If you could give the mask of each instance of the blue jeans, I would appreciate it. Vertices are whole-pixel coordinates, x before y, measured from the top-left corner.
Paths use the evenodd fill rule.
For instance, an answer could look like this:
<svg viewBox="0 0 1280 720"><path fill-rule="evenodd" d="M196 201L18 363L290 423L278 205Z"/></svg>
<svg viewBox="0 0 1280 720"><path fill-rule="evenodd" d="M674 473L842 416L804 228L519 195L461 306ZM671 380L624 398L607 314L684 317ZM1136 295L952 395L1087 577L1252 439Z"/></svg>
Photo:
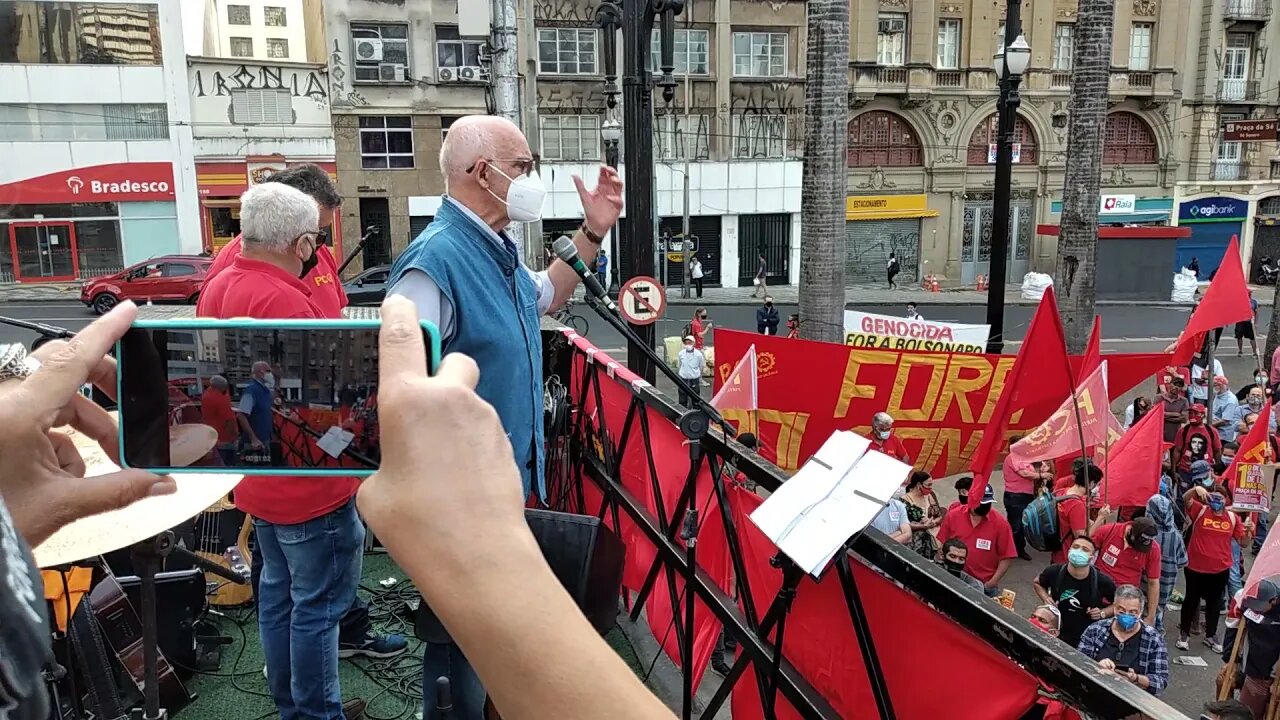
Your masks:
<svg viewBox="0 0 1280 720"><path fill-rule="evenodd" d="M1268 515L1263 513L1258 513L1256 516L1256 525L1255 536L1253 542L1253 552L1256 554L1261 551L1262 546L1267 536L1269 523Z"/></svg>
<svg viewBox="0 0 1280 720"><path fill-rule="evenodd" d="M344 717L338 674L338 633L340 618L351 608L360 578L365 531L352 501L325 515L294 525L277 525L254 519L258 547L262 549L262 565L258 601L259 627L267 669L267 685L283 720L340 720Z"/></svg>
<svg viewBox="0 0 1280 720"><path fill-rule="evenodd" d="M1022 524L1024 511L1036 497L1030 493L1020 493L1004 491L1003 498L1007 519L1012 531L1016 551L1020 556L1026 553L1026 542Z"/></svg>
<svg viewBox="0 0 1280 720"><path fill-rule="evenodd" d="M453 709L446 720L484 720L484 709L486 693L479 678L456 644L423 643L423 720L439 720L437 710L437 678L446 677L450 680L450 689Z"/></svg>
<svg viewBox="0 0 1280 720"><path fill-rule="evenodd" d="M1231 542L1233 560L1228 574L1227 593L1226 601L1229 603L1236 593L1243 588L1242 561L1242 549L1238 542L1233 539Z"/></svg>
<svg viewBox="0 0 1280 720"><path fill-rule="evenodd" d="M339 637L339 645L359 645L364 643L373 629L369 615L367 602L357 594L348 610L343 616L340 622ZM251 553L252 558L251 567L251 585L254 597L258 598L261 576L262 562L262 553L258 543L254 541Z"/></svg>

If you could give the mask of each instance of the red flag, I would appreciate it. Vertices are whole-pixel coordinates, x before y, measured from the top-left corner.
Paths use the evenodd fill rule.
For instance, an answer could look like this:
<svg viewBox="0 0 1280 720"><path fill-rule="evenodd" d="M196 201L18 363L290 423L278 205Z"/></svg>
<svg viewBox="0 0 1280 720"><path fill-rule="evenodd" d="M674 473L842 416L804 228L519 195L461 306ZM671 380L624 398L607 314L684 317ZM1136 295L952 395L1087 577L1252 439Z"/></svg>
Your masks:
<svg viewBox="0 0 1280 720"><path fill-rule="evenodd" d="M1083 355L1083 359L1079 374L1086 377L1102 364L1101 353L1101 316L1095 316L1090 336Z"/></svg>
<svg viewBox="0 0 1280 720"><path fill-rule="evenodd" d="M1084 449L1106 444L1110 430L1120 431L1120 423L1110 411L1106 382L1107 364L1102 362L1043 424L1032 430L1020 441L1010 448L1010 455L1022 461L1031 462L1069 456L1079 457Z"/></svg>
<svg viewBox="0 0 1280 720"><path fill-rule="evenodd" d="M1221 263L1215 275L1198 306L1192 314L1186 327L1181 334L1175 350L1174 365L1185 365L1202 346L1204 334L1217 328L1252 319L1253 314L1248 287L1242 265L1237 236L1232 236Z"/></svg>
<svg viewBox="0 0 1280 720"><path fill-rule="evenodd" d="M971 458L970 467L974 475L974 482L969 495L970 508L976 508L988 483L989 476L1005 443L1005 433L1010 417L1017 411L1046 400L1056 401L1072 392L1074 384L1071 380L1070 363L1054 293L1051 286L1046 291L1029 326L1023 342L1008 374L991 420Z"/></svg>
<svg viewBox="0 0 1280 720"><path fill-rule="evenodd" d="M733 410L755 411L759 409L757 358L755 345L753 343L724 381L723 385L710 402L713 407L720 411Z"/></svg>
<svg viewBox="0 0 1280 720"><path fill-rule="evenodd" d="M1110 456L1106 463L1106 473L1100 487L1099 496L1105 498L1105 502L1113 507L1130 506L1144 507L1149 499L1159 492L1159 479L1165 448L1163 441L1164 410L1163 403L1159 401L1110 448Z"/></svg>
<svg viewBox="0 0 1280 720"><path fill-rule="evenodd" d="M1237 463L1263 463L1269 461L1269 420L1272 410L1272 404L1269 397L1258 414L1259 419L1252 429L1242 438L1238 442L1239 446L1237 453L1228 466L1223 476L1228 486L1233 487Z"/></svg>

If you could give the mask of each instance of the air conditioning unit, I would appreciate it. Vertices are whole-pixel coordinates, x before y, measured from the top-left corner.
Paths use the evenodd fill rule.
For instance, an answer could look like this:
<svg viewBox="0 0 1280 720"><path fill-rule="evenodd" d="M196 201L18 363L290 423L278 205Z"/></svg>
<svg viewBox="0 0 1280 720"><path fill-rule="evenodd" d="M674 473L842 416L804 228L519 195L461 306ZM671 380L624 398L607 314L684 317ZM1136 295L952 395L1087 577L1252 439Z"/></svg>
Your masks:
<svg viewBox="0 0 1280 720"><path fill-rule="evenodd" d="M902 34L906 32L906 18L886 18L879 20L879 34Z"/></svg>
<svg viewBox="0 0 1280 720"><path fill-rule="evenodd" d="M383 42L379 39L358 38L354 40L356 61L361 62L380 62L383 57Z"/></svg>
<svg viewBox="0 0 1280 720"><path fill-rule="evenodd" d="M402 82L407 80L407 69L404 64L394 63L383 63L379 65L379 81L384 82Z"/></svg>
<svg viewBox="0 0 1280 720"><path fill-rule="evenodd" d="M482 80L482 69L475 67L463 67L458 69L458 77L461 82L476 82Z"/></svg>
<svg viewBox="0 0 1280 720"><path fill-rule="evenodd" d="M439 83L449 83L456 82L458 78L458 74L455 68L448 67L438 68L437 79Z"/></svg>

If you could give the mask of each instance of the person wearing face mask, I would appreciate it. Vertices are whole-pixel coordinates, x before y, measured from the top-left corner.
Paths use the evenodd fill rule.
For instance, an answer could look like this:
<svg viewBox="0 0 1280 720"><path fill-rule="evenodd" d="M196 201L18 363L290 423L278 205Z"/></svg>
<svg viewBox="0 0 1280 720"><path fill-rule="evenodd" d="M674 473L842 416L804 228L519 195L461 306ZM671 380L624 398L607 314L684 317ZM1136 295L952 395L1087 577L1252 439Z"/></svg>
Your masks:
<svg viewBox="0 0 1280 720"><path fill-rule="evenodd" d="M873 416L871 426L871 440L870 449L883 453L910 465L912 461L900 439L893 432L894 420L887 412L878 412Z"/></svg>
<svg viewBox="0 0 1280 720"><path fill-rule="evenodd" d="M1185 484L1190 484L1191 464L1197 461L1206 461L1211 465L1221 459L1221 441L1217 433L1205 423L1205 406L1197 403L1189 410L1187 423L1180 428L1173 441L1172 458L1180 480Z"/></svg>
<svg viewBox="0 0 1280 720"><path fill-rule="evenodd" d="M342 198L328 173L317 165L308 163L290 167L269 176L263 183L279 183L299 190L311 197L318 205L320 234L314 262L305 267L306 272L301 279L312 291L312 300L327 317L336 317L349 302L337 273L338 262L333 253L332 225L341 205ZM243 235L239 235L218 252L205 278L205 285L229 267L243 251Z"/></svg>
<svg viewBox="0 0 1280 720"><path fill-rule="evenodd" d="M1218 623L1233 562L1232 540L1244 546L1247 537L1252 534L1252 520L1242 521L1227 509L1226 498L1229 494L1225 487L1213 483L1211 478L1208 488L1202 483L1185 492L1184 498L1190 523L1187 546L1189 560L1184 572L1186 583L1186 594L1182 607L1179 639L1175 645L1182 650L1188 650L1190 632L1203 600L1205 617L1204 643L1215 652L1222 653L1222 644L1217 638Z"/></svg>
<svg viewBox="0 0 1280 720"><path fill-rule="evenodd" d="M935 536L937 529L941 524L944 513L934 492L932 478L926 471L914 471L910 477L905 487L902 500L906 508L912 532L911 547L919 554L929 560L935 559L937 552L937 542Z"/></svg>
<svg viewBox="0 0 1280 720"><path fill-rule="evenodd" d="M1033 587L1040 600L1059 611L1061 618L1060 639L1075 647L1086 628L1094 621L1110 616L1116 585L1111 576L1093 566L1097 548L1088 536L1074 539L1068 551L1068 563L1048 565L1033 581Z"/></svg>
<svg viewBox="0 0 1280 720"><path fill-rule="evenodd" d="M705 346L705 339L707 334L712 328L712 324L708 319L708 313L704 307L697 307L694 311L692 320L689 326L688 334L694 338L695 348L701 351Z"/></svg>
<svg viewBox="0 0 1280 720"><path fill-rule="evenodd" d="M1237 435L1235 417L1238 411L1239 401L1235 394L1230 390L1228 378L1222 376L1214 377L1213 421L1212 426L1217 432L1220 439L1224 444L1236 440Z"/></svg>
<svg viewBox="0 0 1280 720"><path fill-rule="evenodd" d="M1176 524L1175 505L1163 494L1156 494L1149 499L1146 506L1146 516L1155 524L1157 531L1156 542L1160 549L1161 568L1156 617L1154 625L1158 631L1163 632L1163 620L1166 604L1177 582L1178 575L1186 565L1188 561L1184 540Z"/></svg>
<svg viewBox="0 0 1280 720"><path fill-rule="evenodd" d="M759 334L770 335L776 335L780 319L778 311L774 306L772 297L766 296L761 307L757 308L756 313L757 330Z"/></svg>
<svg viewBox="0 0 1280 720"><path fill-rule="evenodd" d="M1072 485L1066 490L1057 494L1056 508L1059 530L1060 548L1051 553L1051 563L1063 563L1067 561L1067 551L1075 537L1090 536L1110 519L1111 510L1109 506L1105 506L1099 510L1094 520L1090 522L1088 505L1091 494L1103 478L1103 470L1092 462L1074 464L1071 477Z"/></svg>
<svg viewBox="0 0 1280 720"><path fill-rule="evenodd" d="M1143 594L1133 585L1122 585L1117 588L1114 607L1114 617L1102 619L1090 625L1085 631L1078 645L1079 651L1097 662L1100 670L1105 674L1113 674L1156 696L1167 687L1169 679L1169 664L1167 646L1163 636L1141 619L1144 615Z"/></svg>
<svg viewBox="0 0 1280 720"><path fill-rule="evenodd" d="M1113 523L1101 526L1091 534L1098 549L1098 566L1115 580L1117 585L1130 585L1145 589L1148 614L1145 620L1148 625L1155 625L1162 567L1162 546L1155 542L1159 532L1152 518L1140 517L1126 523Z"/></svg>
<svg viewBox="0 0 1280 720"><path fill-rule="evenodd" d="M964 570L983 583L987 596L994 597L1001 593L1000 582L1016 556L1011 527L1003 515L994 509L995 498L992 488L988 485L977 508L970 511L967 506L958 506L948 511L939 529L938 540L944 543L949 539L960 538L970 550Z"/></svg>
<svg viewBox="0 0 1280 720"><path fill-rule="evenodd" d="M939 557L940 562L948 573L960 580L970 587L980 592L986 592L983 583L965 572L968 556L968 548L965 542L959 538L953 537L943 543Z"/></svg>
<svg viewBox="0 0 1280 720"><path fill-rule="evenodd" d="M1238 405L1232 418L1236 425L1237 435L1243 435L1251 428L1256 419L1251 419L1251 416L1258 416L1261 412L1265 403L1265 391L1262 387L1256 386L1250 388L1246 394L1243 402ZM1274 433L1277 430L1274 411L1268 419L1270 432Z"/></svg>
<svg viewBox="0 0 1280 720"><path fill-rule="evenodd" d="M1190 403L1185 394L1185 381L1180 377L1175 376L1167 380L1162 398L1165 419L1163 432L1165 442L1174 442L1179 429L1187 419Z"/></svg>
<svg viewBox="0 0 1280 720"><path fill-rule="evenodd" d="M957 494L957 500L950 504L945 510L948 512L959 506L967 505L968 499L968 493L972 486L973 478L969 476L964 476L959 478L955 481L953 486Z"/></svg>
<svg viewBox="0 0 1280 720"><path fill-rule="evenodd" d="M339 630L342 617L354 607L361 570L365 529L356 512L354 499L359 483L354 477L330 477L319 483L309 476L248 476L236 487L236 505L254 518L257 551L261 551L257 594L259 627L270 693L282 717L340 717L357 714L354 705L343 706L338 676ZM302 280L316 264L319 230L319 209L311 196L282 183L263 183L252 188L241 196L242 252L223 271L204 285L197 309L197 316L219 318L341 318L337 307L323 308L314 301L312 286ZM267 451L272 443L272 412L278 380L265 361L252 366L253 380L244 391L238 411L252 450Z"/></svg>
<svg viewBox="0 0 1280 720"><path fill-rule="evenodd" d="M706 364L705 356L701 350L696 349L693 336L685 336L683 346L677 357L677 370L680 377L695 391L692 395L682 387L679 390L679 403L688 407L692 407L696 397L700 396L701 381Z"/></svg>
<svg viewBox="0 0 1280 720"><path fill-rule="evenodd" d="M1002 502L1013 530L1015 545L1019 558L1028 561L1033 560L1026 549L1026 540L1023 532L1022 521L1023 514L1028 505L1035 500L1037 486L1054 481L1052 471L1045 470L1037 463L1026 462L1011 453L1006 456L1002 466L1002 476L1004 483ZM1009 439L1010 448L1021 440L1022 436L1014 436Z"/></svg>

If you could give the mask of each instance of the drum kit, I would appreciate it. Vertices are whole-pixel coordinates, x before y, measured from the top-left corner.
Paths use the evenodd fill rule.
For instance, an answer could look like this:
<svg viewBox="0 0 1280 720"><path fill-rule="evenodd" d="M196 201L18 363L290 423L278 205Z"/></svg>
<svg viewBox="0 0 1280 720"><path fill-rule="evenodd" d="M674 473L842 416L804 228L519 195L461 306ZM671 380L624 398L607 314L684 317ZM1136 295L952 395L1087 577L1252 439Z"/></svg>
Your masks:
<svg viewBox="0 0 1280 720"><path fill-rule="evenodd" d="M212 506L218 506L243 478L238 474L174 474L177 490L171 495L147 497L125 508L84 518L61 529L32 551L46 578L46 595L67 603L66 609L54 608L60 625L66 617L66 630L74 640L79 627L83 638L84 624L74 622L73 599L81 603L86 596L97 621L89 632L105 639L143 697L143 707L130 710L132 718L161 720L192 699L161 654L158 642L157 577L166 556L177 556L228 583L249 584L246 567L226 568L176 544L173 528L188 522ZM140 613L134 611L119 582L109 573L87 591L69 588L66 581L87 567L105 567L102 556L129 549L140 590ZM86 718L75 678L89 679L91 697L93 680L112 675L100 667L83 667L97 656L75 653L82 667L54 667L45 673L55 700L55 719L69 717L58 701L60 687L70 686L69 712L77 720ZM212 451L218 438L213 428L196 424L171 427L171 457L175 466L189 466ZM94 439L65 428L85 460L87 478L119 470ZM69 665L75 665L70 650L63 655ZM48 592L59 585L66 596Z"/></svg>

